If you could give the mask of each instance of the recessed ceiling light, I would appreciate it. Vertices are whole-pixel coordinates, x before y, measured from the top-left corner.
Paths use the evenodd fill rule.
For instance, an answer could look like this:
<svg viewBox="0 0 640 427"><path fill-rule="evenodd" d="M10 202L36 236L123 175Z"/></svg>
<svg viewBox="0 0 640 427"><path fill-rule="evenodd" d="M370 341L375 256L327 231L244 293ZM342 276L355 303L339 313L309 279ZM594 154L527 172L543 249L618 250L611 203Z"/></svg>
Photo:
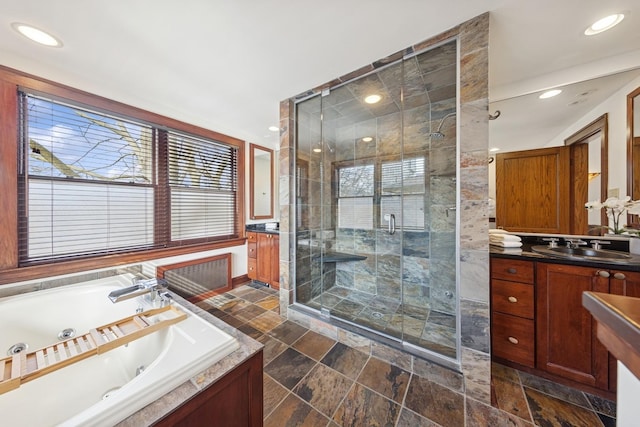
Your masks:
<svg viewBox="0 0 640 427"><path fill-rule="evenodd" d="M368 136L367 137L363 137L362 140L364 142L370 142L374 139L372 137Z"/></svg>
<svg viewBox="0 0 640 427"><path fill-rule="evenodd" d="M550 90L543 93L539 96L539 99L547 99L558 95L563 91L559 89L552 89L554 90Z"/></svg>
<svg viewBox="0 0 640 427"><path fill-rule="evenodd" d="M585 30L584 35L595 35L610 29L621 22L624 18L624 14L614 14L603 18L597 21Z"/></svg>
<svg viewBox="0 0 640 427"><path fill-rule="evenodd" d="M366 103L370 104L374 104L380 101L381 100L381 96L377 94L371 94L373 95L369 95L364 99Z"/></svg>
<svg viewBox="0 0 640 427"><path fill-rule="evenodd" d="M273 132L277 132L281 129L279 127L275 126L271 126L267 129Z"/></svg>
<svg viewBox="0 0 640 427"><path fill-rule="evenodd" d="M17 31L24 36L37 43L50 47L62 47L62 42L55 37L48 33L44 31L27 24L19 23L11 23L12 27Z"/></svg>
<svg viewBox="0 0 640 427"><path fill-rule="evenodd" d="M500 150L500 148L496 147L492 147L494 148L490 148L489 151L492 152L496 152Z"/></svg>

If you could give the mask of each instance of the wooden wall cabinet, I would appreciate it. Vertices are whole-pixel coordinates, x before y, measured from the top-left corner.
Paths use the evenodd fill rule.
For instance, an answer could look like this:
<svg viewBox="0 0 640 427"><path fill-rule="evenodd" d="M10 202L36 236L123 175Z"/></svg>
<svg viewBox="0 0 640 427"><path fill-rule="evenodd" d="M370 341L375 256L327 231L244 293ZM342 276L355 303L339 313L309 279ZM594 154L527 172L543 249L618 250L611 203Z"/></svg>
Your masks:
<svg viewBox="0 0 640 427"><path fill-rule="evenodd" d="M533 368L535 364L535 337L534 314L534 262L496 258L491 260L491 304L492 310L491 325L492 354L497 357Z"/></svg>
<svg viewBox="0 0 640 427"><path fill-rule="evenodd" d="M270 233L247 232L248 246L248 277L252 280L256 280L268 284L275 289L279 289L279 235Z"/></svg>
<svg viewBox="0 0 640 427"><path fill-rule="evenodd" d="M570 157L569 147L553 147L547 148L500 154L496 155L496 225L507 230L539 233L570 234Z"/></svg>

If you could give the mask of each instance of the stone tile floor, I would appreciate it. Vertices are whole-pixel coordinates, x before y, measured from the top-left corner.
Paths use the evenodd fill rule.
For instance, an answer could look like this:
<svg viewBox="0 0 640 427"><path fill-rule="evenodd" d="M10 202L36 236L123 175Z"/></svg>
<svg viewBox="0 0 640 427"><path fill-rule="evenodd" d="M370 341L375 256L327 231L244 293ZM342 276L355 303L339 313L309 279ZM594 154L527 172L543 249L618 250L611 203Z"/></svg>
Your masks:
<svg viewBox="0 0 640 427"><path fill-rule="evenodd" d="M398 427L437 426L586 426L615 426L615 403L497 364L493 365L492 388L494 407L484 404L397 366L299 325L280 316L277 291L259 285L249 284L197 303L201 307L264 344L264 423L266 427L299 426L394 426Z"/></svg>
<svg viewBox="0 0 640 427"><path fill-rule="evenodd" d="M396 299L374 295L354 289L337 286L333 286L316 297L307 304L309 307L319 309L323 307L329 309L332 315L344 320L351 321L374 330L393 337L400 337L404 335L406 340L417 345L440 353L450 357L455 357L456 333L456 321L455 316L415 305L402 304Z"/></svg>

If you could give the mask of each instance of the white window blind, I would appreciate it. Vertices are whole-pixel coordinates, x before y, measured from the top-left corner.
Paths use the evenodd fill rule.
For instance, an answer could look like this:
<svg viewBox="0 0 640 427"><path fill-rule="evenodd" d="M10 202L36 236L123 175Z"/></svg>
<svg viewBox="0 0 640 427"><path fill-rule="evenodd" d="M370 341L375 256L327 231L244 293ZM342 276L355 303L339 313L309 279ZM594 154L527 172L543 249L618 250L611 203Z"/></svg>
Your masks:
<svg viewBox="0 0 640 427"><path fill-rule="evenodd" d="M338 181L339 187L338 192L339 196L337 205L338 227L343 228L366 229L373 229L374 221L374 210L373 206L374 186L374 164L361 165L345 167L338 169Z"/></svg>
<svg viewBox="0 0 640 427"><path fill-rule="evenodd" d="M20 227L20 257L22 261L33 261L87 254L110 252L153 245L153 217L152 130L150 126L94 112L35 95L21 94L22 130L22 158L19 196L24 212Z"/></svg>
<svg viewBox="0 0 640 427"><path fill-rule="evenodd" d="M171 236L173 241L206 238L226 238L235 234L237 227L236 197L237 185L237 150L233 147L175 132L169 132L168 138L169 156L169 185L171 189Z"/></svg>
<svg viewBox="0 0 640 427"><path fill-rule="evenodd" d="M425 160L422 156L398 161L383 162L381 168L380 227L388 226L384 220L384 214L393 214L396 219L396 226L408 229L424 229L425 223L424 219L425 199Z"/></svg>

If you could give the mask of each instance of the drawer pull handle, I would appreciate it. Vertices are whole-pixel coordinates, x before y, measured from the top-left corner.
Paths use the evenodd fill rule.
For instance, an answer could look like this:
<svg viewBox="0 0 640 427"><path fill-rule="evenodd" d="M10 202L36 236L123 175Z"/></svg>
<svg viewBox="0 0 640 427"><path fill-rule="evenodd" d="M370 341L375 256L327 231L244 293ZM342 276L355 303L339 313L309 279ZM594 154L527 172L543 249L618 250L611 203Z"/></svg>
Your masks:
<svg viewBox="0 0 640 427"><path fill-rule="evenodd" d="M609 272L604 270L601 270L597 272L597 275L604 278L608 278L610 277L610 273Z"/></svg>
<svg viewBox="0 0 640 427"><path fill-rule="evenodd" d="M507 272L511 274L515 274L517 273L517 269L512 267L508 269Z"/></svg>
<svg viewBox="0 0 640 427"><path fill-rule="evenodd" d="M619 273L614 273L614 278L617 279L621 280L625 280L626 278L625 274L618 272Z"/></svg>
<svg viewBox="0 0 640 427"><path fill-rule="evenodd" d="M517 298L513 296L509 296L508 299L509 302L512 303L517 303L518 301L518 299Z"/></svg>
<svg viewBox="0 0 640 427"><path fill-rule="evenodd" d="M519 342L517 338L513 337L509 336L511 337L508 337L509 342L511 342L513 344L518 344Z"/></svg>

